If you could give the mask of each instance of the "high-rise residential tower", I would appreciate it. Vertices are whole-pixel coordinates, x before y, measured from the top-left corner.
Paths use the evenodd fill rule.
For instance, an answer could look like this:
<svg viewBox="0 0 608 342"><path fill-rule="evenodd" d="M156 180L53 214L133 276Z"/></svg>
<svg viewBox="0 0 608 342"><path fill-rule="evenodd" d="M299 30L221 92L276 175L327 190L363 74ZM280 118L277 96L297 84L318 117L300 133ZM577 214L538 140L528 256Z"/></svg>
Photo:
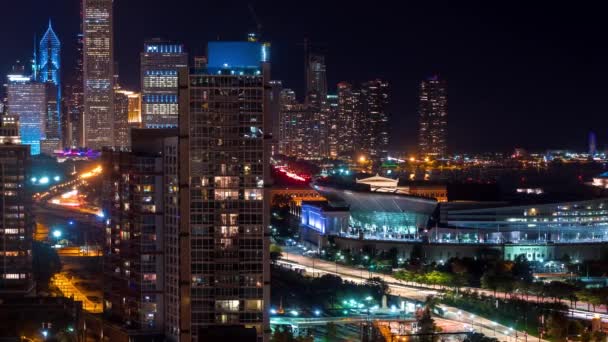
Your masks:
<svg viewBox="0 0 608 342"><path fill-rule="evenodd" d="M327 81L325 57L324 55L310 51L308 46L306 46L305 56L306 60L306 104L311 107L321 108L326 98L328 92Z"/></svg>
<svg viewBox="0 0 608 342"><path fill-rule="evenodd" d="M388 154L389 134L389 115L388 111L389 91L389 84L381 80L378 79L366 82L361 85L361 111L364 117L364 121L360 130L360 138L364 141L365 145L362 149L362 153L367 154L372 158L386 158Z"/></svg>
<svg viewBox="0 0 608 342"><path fill-rule="evenodd" d="M142 123L144 128L164 128L177 127L178 121L178 105L177 96L178 92L177 83L177 73L180 68L188 66L188 55L185 51L183 45L170 42L159 39L154 39L144 43L144 50L140 55L141 69L142 113Z"/></svg>
<svg viewBox="0 0 608 342"><path fill-rule="evenodd" d="M269 182L270 133L270 120L266 121L270 99L270 66L267 60L267 45L254 41L244 42L209 42L208 47L208 66L189 75L186 69L180 70L179 85L180 114L178 167L171 168L179 173L167 187L179 191L179 205L175 206L170 199L164 213L171 215L165 220L166 290L166 332L169 339L182 341L207 340L212 331L222 330L226 340L244 341L250 338L262 342L269 333L269 286L270 282L268 240L268 197L265 193ZM175 154L168 150L164 156L175 159Z"/></svg>
<svg viewBox="0 0 608 342"><path fill-rule="evenodd" d="M84 132L84 143L87 148L100 149L105 146L114 146L113 97L114 93L113 83L114 69L113 52L113 0L83 0L83 27L84 41L83 64L84 110L83 116Z"/></svg>
<svg viewBox="0 0 608 342"><path fill-rule="evenodd" d="M422 81L420 90L419 107L420 124L419 129L419 153L422 158L428 156L439 158L445 157L447 153L447 82L441 79L437 76L434 76Z"/></svg>
<svg viewBox="0 0 608 342"><path fill-rule="evenodd" d="M337 84L338 99L337 120L339 128L337 133L338 147L338 156L352 155L356 150L359 142L358 131L360 127L359 122L361 119L360 104L360 91L347 82L341 82Z"/></svg>
<svg viewBox="0 0 608 342"><path fill-rule="evenodd" d="M0 238L2 242L0 246L0 298L6 296L13 297L31 294L34 290L34 282L32 272L32 234L33 218L31 210L31 201L32 197L28 190L27 182L30 159L30 146L24 145L14 145L9 143L0 145L0 212L4 213L0 224Z"/></svg>
<svg viewBox="0 0 608 342"><path fill-rule="evenodd" d="M133 129L131 133L132 146L130 151L111 149L106 149L102 155L104 174L103 210L107 215L107 247L104 259L104 310L108 323L118 325L121 329L107 329L110 340L128 340L125 335L141 341L162 341L157 336L162 336L164 328L164 246L165 196L165 152L171 137L177 137L176 129Z"/></svg>

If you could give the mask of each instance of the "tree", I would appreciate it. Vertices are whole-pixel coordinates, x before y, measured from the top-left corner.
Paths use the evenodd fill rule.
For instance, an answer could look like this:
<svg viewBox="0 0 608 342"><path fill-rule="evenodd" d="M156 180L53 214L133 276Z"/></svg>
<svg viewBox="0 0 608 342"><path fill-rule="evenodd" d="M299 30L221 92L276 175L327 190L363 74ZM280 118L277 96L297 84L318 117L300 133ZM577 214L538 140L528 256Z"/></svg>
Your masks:
<svg viewBox="0 0 608 342"><path fill-rule="evenodd" d="M434 333L436 332L437 328L431 314L431 310L427 307L425 308L420 316L417 321L419 338L420 342L429 342L436 341L437 337Z"/></svg>
<svg viewBox="0 0 608 342"><path fill-rule="evenodd" d="M366 282L366 285L372 287L375 291L377 295L377 297L381 297L382 295L390 293L390 288L388 284L382 279L379 277L371 277L373 278L369 278Z"/></svg>

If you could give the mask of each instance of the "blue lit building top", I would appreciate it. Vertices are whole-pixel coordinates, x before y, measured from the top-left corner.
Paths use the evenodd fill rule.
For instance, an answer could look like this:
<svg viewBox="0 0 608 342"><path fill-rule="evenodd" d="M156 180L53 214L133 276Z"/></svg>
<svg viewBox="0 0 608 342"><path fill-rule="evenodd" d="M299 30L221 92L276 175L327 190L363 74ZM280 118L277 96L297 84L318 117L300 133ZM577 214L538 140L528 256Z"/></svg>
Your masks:
<svg viewBox="0 0 608 342"><path fill-rule="evenodd" d="M51 21L49 21L49 25L47 30L40 41L39 48L39 62L38 60L39 80L42 82L52 81L55 85L60 86L60 57L61 45L59 40L52 28Z"/></svg>
<svg viewBox="0 0 608 342"><path fill-rule="evenodd" d="M269 61L269 44L249 41L237 41L233 42L208 42L208 56L207 72L214 74L259 74L261 69L261 63Z"/></svg>

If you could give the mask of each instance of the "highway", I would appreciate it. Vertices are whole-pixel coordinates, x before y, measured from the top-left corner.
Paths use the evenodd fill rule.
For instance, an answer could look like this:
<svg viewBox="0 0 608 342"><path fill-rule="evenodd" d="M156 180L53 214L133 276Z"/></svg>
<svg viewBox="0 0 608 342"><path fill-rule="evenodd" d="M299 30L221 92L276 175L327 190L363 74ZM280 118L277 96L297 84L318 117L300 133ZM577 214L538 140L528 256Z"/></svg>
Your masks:
<svg viewBox="0 0 608 342"><path fill-rule="evenodd" d="M291 261L301 265L306 265L311 268L311 272L319 273L322 270L326 271L331 270L335 274L337 270L337 273L360 279L372 277L378 277L395 286L404 286L412 291L412 299L423 300L418 298L426 297L427 292L437 293L437 290L431 289L428 285L415 283L415 286L408 285L404 282L386 274L371 271L342 265L332 262L305 256L295 253L284 252L283 261ZM577 302L576 307L569 310L568 315L575 318L590 320L594 318L599 318L604 322L608 322L608 314L604 312L586 311L587 304L583 302ZM533 302L537 302L541 301L548 302L553 302L552 299L529 295L520 295L517 297ZM460 290L467 290L476 291L481 294L482 293L488 296L494 296L494 292L478 288L466 287L461 287ZM514 294L509 294L497 292L497 296L505 298ZM560 301L570 307L570 302L565 300ZM599 305L595 307L602 309ZM441 290L441 286L436 288ZM420 292L417 296L416 291Z"/></svg>
<svg viewBox="0 0 608 342"><path fill-rule="evenodd" d="M283 257L278 263L287 267L304 269L306 273L316 276L327 274L337 275L346 280L359 283L365 282L370 276L381 278L386 281L390 289L390 294L408 299L419 301L424 301L428 295L436 295L438 291L430 289L423 289L405 285L400 281L391 276L360 269L349 267L331 262L308 257L297 254L284 252ZM493 321L458 309L450 306L440 305L440 308L444 310L445 314L438 322L443 322L442 324L455 327L454 330L466 331L472 329L487 336L495 337L502 341L527 341L527 334L521 331L517 331Z"/></svg>

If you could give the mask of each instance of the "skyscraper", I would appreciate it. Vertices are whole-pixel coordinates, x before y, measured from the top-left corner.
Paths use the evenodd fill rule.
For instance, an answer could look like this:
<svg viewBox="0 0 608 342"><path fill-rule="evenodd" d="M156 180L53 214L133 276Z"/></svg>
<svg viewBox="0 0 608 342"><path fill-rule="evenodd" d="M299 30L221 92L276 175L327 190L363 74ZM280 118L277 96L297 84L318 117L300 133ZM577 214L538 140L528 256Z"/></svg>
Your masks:
<svg viewBox="0 0 608 342"><path fill-rule="evenodd" d="M83 136L84 125L83 124L84 102L83 77L83 35L81 33L77 35L76 46L77 53L75 66L72 72L70 80L66 88L66 99L65 103L66 107L64 118L64 146L71 147L78 147L84 145Z"/></svg>
<svg viewBox="0 0 608 342"><path fill-rule="evenodd" d="M177 127L178 122L177 83L177 72L180 68L188 66L188 55L184 50L183 45L157 39L153 39L144 44L144 50L140 55L141 67L142 111L143 128L160 128Z"/></svg>
<svg viewBox="0 0 608 342"><path fill-rule="evenodd" d="M251 334L260 342L269 332L269 267L267 198L265 188L269 183L270 135L262 133L271 131L268 115L270 71L267 44L251 42L209 42L208 47L208 66L189 75L185 69L180 70L179 97L180 102L179 155L178 179L168 187L179 190L179 206L165 208L172 217L166 219L166 300L167 304L166 329L169 339L182 341L205 340L208 330L237 325L242 328L230 328L226 340L245 340L236 336ZM166 157L174 158L175 153L166 152Z"/></svg>
<svg viewBox="0 0 608 342"><path fill-rule="evenodd" d="M276 81L270 81L271 88L270 95L269 116L268 120L272 121L271 128L272 139L271 156L279 153L280 120L281 106L281 93L283 89L282 82L274 80Z"/></svg>
<svg viewBox="0 0 608 342"><path fill-rule="evenodd" d="M129 111L131 103L130 98L136 93L118 88L116 88L114 96L114 120L115 136L114 134L115 141L114 146L118 149L126 149L130 147L130 130L131 126L129 123Z"/></svg>
<svg viewBox="0 0 608 342"><path fill-rule="evenodd" d="M447 156L447 82L441 79L437 76L433 76L421 82L419 105L420 124L419 131L419 153L422 158L428 156L440 158Z"/></svg>
<svg viewBox="0 0 608 342"><path fill-rule="evenodd" d="M387 82L378 79L366 82L361 85L361 110L364 120L360 129L360 138L365 144L362 148L362 152L372 158L386 158L388 154L389 133L388 128L389 114L387 109L389 98L389 86Z"/></svg>
<svg viewBox="0 0 608 342"><path fill-rule="evenodd" d="M7 94L8 110L9 115L14 115L19 117L19 126L22 143L31 146L31 155L37 155L41 153L40 141L46 138L46 122L48 105L47 100L47 85L43 83L32 81L29 76L12 74L8 76Z"/></svg>
<svg viewBox="0 0 608 342"><path fill-rule="evenodd" d="M104 261L104 311L110 322L118 322L123 329L120 334L137 336L140 340L157 341L152 337L162 335L164 326L164 250L165 192L165 151L168 142L167 138L177 136L177 130L166 130L135 129L131 132L132 144L131 151L104 150L102 157L104 177L103 209L107 216L108 243ZM113 334L109 340L124 340Z"/></svg>
<svg viewBox="0 0 608 342"><path fill-rule="evenodd" d="M360 91L354 88L350 83L345 82L341 82L337 85L338 93L338 106L337 121L340 128L337 133L338 147L338 156L352 155L356 150L359 142L358 131L361 125L359 122L361 121L360 102Z"/></svg>
<svg viewBox="0 0 608 342"><path fill-rule="evenodd" d="M307 45L305 54L306 60L306 104L310 107L321 108L326 98L328 91L325 59L324 55L310 51L310 49Z"/></svg>
<svg viewBox="0 0 608 342"><path fill-rule="evenodd" d="M38 55L39 58L38 63L38 77L41 82L51 82L60 88L61 84L60 80L61 58L61 45L59 40L52 28L51 22L49 19L49 25L45 33L40 41Z"/></svg>
<svg viewBox="0 0 608 342"><path fill-rule="evenodd" d="M0 149L0 212L4 214L0 223L0 238L3 242L0 246L0 297L7 296L28 295L34 290L34 282L32 272L32 231L31 194L27 189L26 183L29 178L28 174L30 159L30 146L23 145L1 144Z"/></svg>
<svg viewBox="0 0 608 342"><path fill-rule="evenodd" d="M114 92L113 85L113 69L114 65L113 58L113 0L83 0L83 22L84 44L83 59L84 117L84 144L88 147L94 149L100 149L105 146L114 146L113 99Z"/></svg>
<svg viewBox="0 0 608 342"><path fill-rule="evenodd" d="M61 69L61 44L52 27L51 21L49 20L48 28L40 40L37 51L34 52L34 74L33 81L37 81L44 84L46 89L47 108L45 122L45 131L44 138L40 143L42 153L47 154L52 154L54 150L61 148L62 144L62 112Z"/></svg>

